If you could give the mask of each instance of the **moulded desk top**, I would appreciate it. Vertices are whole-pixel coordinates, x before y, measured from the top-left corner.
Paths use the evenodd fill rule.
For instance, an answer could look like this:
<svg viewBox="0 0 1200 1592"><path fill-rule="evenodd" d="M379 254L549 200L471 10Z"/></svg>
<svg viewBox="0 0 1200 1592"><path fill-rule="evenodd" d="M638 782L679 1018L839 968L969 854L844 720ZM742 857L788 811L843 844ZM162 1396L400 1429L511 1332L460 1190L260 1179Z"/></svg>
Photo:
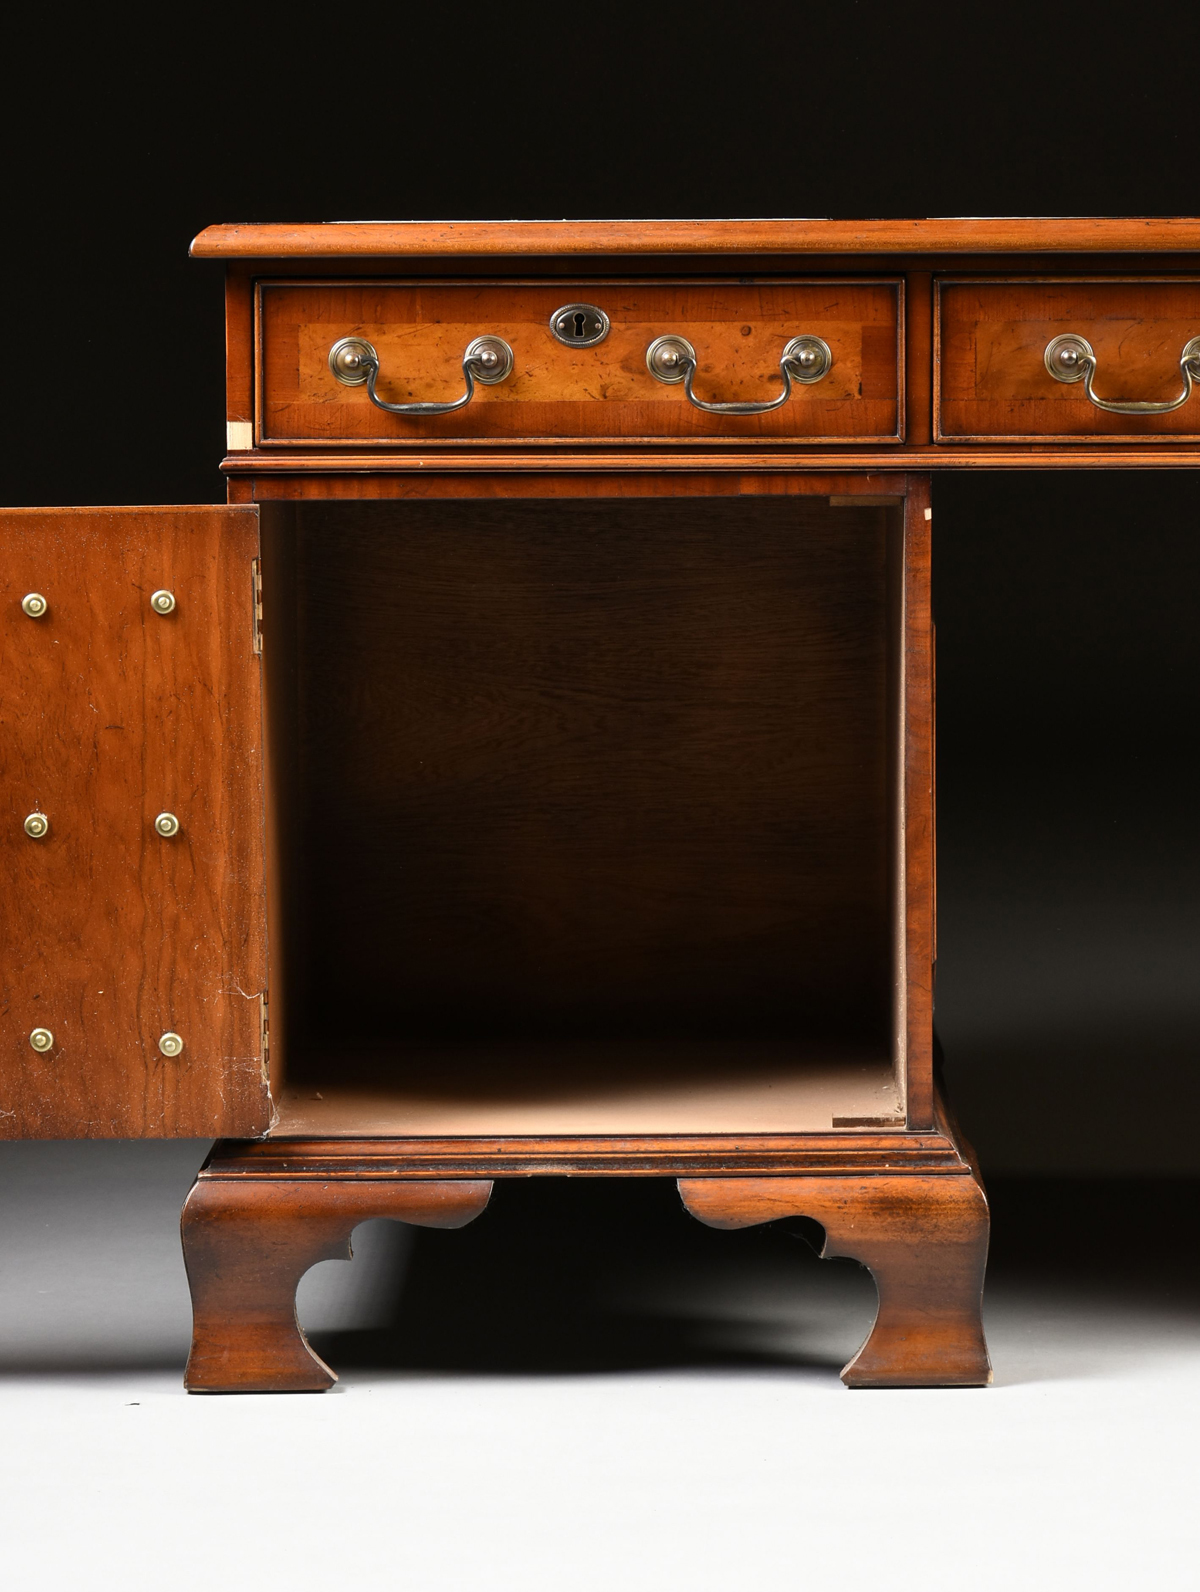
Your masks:
<svg viewBox="0 0 1200 1592"><path fill-rule="evenodd" d="M716 220L409 221L354 221L312 224L220 224L208 227L192 242L191 255L202 258L259 259L342 257L565 256L719 254L825 255L842 254L1119 253L1200 253L1200 218L1008 217L955 218L836 220L817 218Z"/></svg>

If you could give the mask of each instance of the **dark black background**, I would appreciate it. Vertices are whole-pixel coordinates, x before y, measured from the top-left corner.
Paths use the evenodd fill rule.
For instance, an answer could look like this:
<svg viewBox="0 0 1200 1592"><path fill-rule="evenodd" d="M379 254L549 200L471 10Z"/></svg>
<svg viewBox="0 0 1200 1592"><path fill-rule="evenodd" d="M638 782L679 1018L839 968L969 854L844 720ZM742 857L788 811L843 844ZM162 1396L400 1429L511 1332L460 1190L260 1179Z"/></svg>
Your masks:
<svg viewBox="0 0 1200 1592"><path fill-rule="evenodd" d="M48 6L8 26L3 105L4 502L27 504L217 501L221 496L223 348L220 265L187 261L188 240L211 221L382 218L1196 214L1200 209L1195 9L1025 4L1000 6L803 4L525 8L465 5L91 12L83 19ZM1198 487L1192 473L941 476L935 486L935 593L939 631L941 950L938 1011L956 1098L988 1166L996 1170L1195 1171L1199 1002L1197 886Z"/></svg>

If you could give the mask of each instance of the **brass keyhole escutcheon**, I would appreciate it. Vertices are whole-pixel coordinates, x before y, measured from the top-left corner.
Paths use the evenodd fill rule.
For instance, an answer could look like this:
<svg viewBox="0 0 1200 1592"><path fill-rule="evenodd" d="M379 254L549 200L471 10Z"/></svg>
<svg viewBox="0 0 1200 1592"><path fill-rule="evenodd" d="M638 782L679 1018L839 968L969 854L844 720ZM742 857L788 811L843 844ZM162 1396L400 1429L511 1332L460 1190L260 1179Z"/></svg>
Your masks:
<svg viewBox="0 0 1200 1592"><path fill-rule="evenodd" d="M591 347L604 340L610 329L609 316L597 306L583 303L575 303L562 306L554 312L550 319L550 328L554 337L563 344L575 347Z"/></svg>

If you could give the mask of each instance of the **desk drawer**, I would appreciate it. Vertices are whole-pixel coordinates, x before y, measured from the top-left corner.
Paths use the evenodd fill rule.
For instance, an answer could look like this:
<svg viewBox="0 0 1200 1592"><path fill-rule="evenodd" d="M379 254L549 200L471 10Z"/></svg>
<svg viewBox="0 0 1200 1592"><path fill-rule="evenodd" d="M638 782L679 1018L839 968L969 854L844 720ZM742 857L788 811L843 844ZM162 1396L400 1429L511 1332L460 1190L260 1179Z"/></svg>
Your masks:
<svg viewBox="0 0 1200 1592"><path fill-rule="evenodd" d="M895 442L900 440L901 280L485 283L429 284L361 280L264 282L257 288L257 446L427 447L432 443L614 443L710 440L782 442ZM330 351L341 339L354 338L374 351L376 398L392 404L439 404L465 393L464 354L475 338L501 338L513 354L510 374L486 385L478 366L471 401L447 413L395 414L377 406L365 385L346 385L330 367ZM649 346L660 337L682 337L694 349L693 394L702 403L763 404L782 397L785 381L780 360L791 339L820 340L829 354L828 370L808 380L826 355L809 353L809 366L791 364L791 396L777 408L758 413L705 412L689 401L683 380L657 380L646 363ZM552 317L594 305L608 317L609 329L598 341L585 341L592 322L584 317L584 343L562 342L551 329Z"/></svg>
<svg viewBox="0 0 1200 1592"><path fill-rule="evenodd" d="M1125 441L1169 437L1195 442L1200 436L1200 393L1189 397L1191 383L1180 362L1191 340L1200 336L1200 280L1144 279L939 281L936 318L935 411L936 441ZM1200 356L1189 373L1200 380ZM1047 366L1057 361L1057 378Z"/></svg>

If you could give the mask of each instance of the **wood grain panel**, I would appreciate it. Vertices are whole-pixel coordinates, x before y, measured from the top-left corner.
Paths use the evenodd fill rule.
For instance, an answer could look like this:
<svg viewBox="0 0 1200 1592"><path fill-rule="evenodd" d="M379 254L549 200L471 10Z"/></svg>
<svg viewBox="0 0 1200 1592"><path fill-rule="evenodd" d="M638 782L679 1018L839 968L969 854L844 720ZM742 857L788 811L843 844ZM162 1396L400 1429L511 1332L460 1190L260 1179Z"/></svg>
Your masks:
<svg viewBox="0 0 1200 1592"><path fill-rule="evenodd" d="M719 496L752 498L771 496L817 497L860 492L870 497L903 495L906 475L874 471L854 475L759 467L725 471L712 466L723 461L720 455L693 461L690 470L672 470L658 458L620 456L622 467L600 474L593 454L585 467L552 469L558 458L541 459L529 469L501 469L502 456L479 454L472 461L484 468L460 469L457 461L444 470L425 455L426 468L387 470L284 472L233 478L260 503L302 501L382 501L589 498L673 498Z"/></svg>
<svg viewBox="0 0 1200 1592"><path fill-rule="evenodd" d="M505 1041L784 1041L800 1047L830 1033L887 1059L892 952L888 880L886 507L834 508L807 498L304 506L296 509L300 742L294 774L281 778L296 799L291 1014L292 1047L312 1051L315 1085L348 1081L355 1057L390 1051L394 1071L431 1042L498 1047Z"/></svg>
<svg viewBox="0 0 1200 1592"><path fill-rule="evenodd" d="M903 1019L908 1121L911 1129L928 1129L934 1122L933 1034L936 927L934 641L931 602L931 496L928 478L911 476L904 506L903 555L900 571L903 589L901 715L903 798L902 830L903 952L896 960L902 969Z"/></svg>
<svg viewBox="0 0 1200 1592"><path fill-rule="evenodd" d="M540 1136L402 1137L328 1136L293 1137L284 1130L259 1141L217 1144L208 1165L222 1176L303 1179L360 1177L368 1180L546 1175L625 1176L726 1176L786 1172L808 1175L923 1172L933 1175L958 1175L966 1170L970 1160L938 1102L938 1128L930 1133L873 1129L837 1130L806 1134Z"/></svg>
<svg viewBox="0 0 1200 1592"><path fill-rule="evenodd" d="M488 221L398 221L292 224L220 224L208 227L191 243L193 257L242 259L419 256L444 258L499 255L556 256L743 254L985 253L1141 251L1200 252L1200 219L1189 217L952 217L849 220L814 218L727 220Z"/></svg>
<svg viewBox="0 0 1200 1592"><path fill-rule="evenodd" d="M1065 441L1200 440L1200 393L1172 413L1140 416L1107 413L1089 402L1081 383L1057 382L1045 369L1044 350L1053 337L1070 332L1084 336L1095 350L1098 369L1094 384L1098 396L1118 401L1170 399L1183 391L1179 363L1184 344L1200 333L1200 279L1036 280L1018 281L943 281L938 284L936 434L938 441L1038 440L1052 437Z"/></svg>
<svg viewBox="0 0 1200 1592"><path fill-rule="evenodd" d="M351 1233L363 1219L382 1217L421 1226L454 1229L468 1224L488 1205L491 1182L368 1182L349 1180L323 1184L285 1180L269 1183L208 1176L198 1179L184 1207L181 1230L193 1306L193 1341L184 1380L189 1392L324 1391L338 1378L311 1349L297 1320L295 1295L302 1274L324 1259L352 1259Z"/></svg>
<svg viewBox="0 0 1200 1592"><path fill-rule="evenodd" d="M1183 470L1200 468L1200 447L1162 439L1137 445L1090 444L1080 441L1019 445L940 444L918 449L826 451L763 453L605 452L606 492L628 490L619 483L653 472L658 479L676 477L681 484L699 479L705 492L719 490L710 483L723 474L734 479L720 491L747 492L744 482L820 480L835 472L845 481L875 482L885 472L935 472L953 470ZM562 495L585 488L602 463L595 452L468 452L358 453L267 453L229 455L221 465L231 503L269 500L402 497L424 492L443 495ZM569 489L565 483L572 476L578 485ZM434 484L423 489L420 478Z"/></svg>
<svg viewBox="0 0 1200 1592"><path fill-rule="evenodd" d="M0 634L3 650L0 876L4 897L0 1023L0 1135L7 1137L115 1137L250 1134L266 1129L269 1114L262 1068L259 997L265 988L259 661L252 651L251 564L259 543L255 508L11 510L0 516ZM33 807L50 816L49 836L30 841L21 825ZM39 621L25 617L20 600L31 589L46 595L50 612ZM175 592L177 609L165 618L151 611L148 598L159 587ZM158 837L152 821L164 809L177 814L182 830L172 840ZM183 1055L168 1060L156 1043L167 1029L183 1036ZM37 1025L53 1031L54 1049L38 1056L27 1037Z"/></svg>
<svg viewBox="0 0 1200 1592"><path fill-rule="evenodd" d="M276 1133L294 1136L474 1136L584 1134L609 1137L628 1134L828 1132L839 1126L903 1126L904 1116L891 1057L882 1043L855 1054L831 1045L824 1053L805 1046L798 1034L791 1042L642 1043L632 1040L430 1047L403 1043L367 1062L361 1055L335 1053L309 1058L306 1069L322 1083L285 1086L276 1097ZM354 1081L346 1088L329 1081L343 1076Z"/></svg>
<svg viewBox="0 0 1200 1592"><path fill-rule="evenodd" d="M254 415L254 285L238 270L230 269L226 272L225 295L226 366L226 420L235 425L253 424Z"/></svg>
<svg viewBox="0 0 1200 1592"><path fill-rule="evenodd" d="M933 288L932 272L915 270L906 277L904 338L906 354L905 436L908 447L925 447L932 441Z"/></svg>
<svg viewBox="0 0 1200 1592"><path fill-rule="evenodd" d="M555 444L574 441L623 444L642 439L899 440L901 380L901 282L889 282L459 283L372 282L359 279L325 284L308 281L261 284L259 291L259 413L257 439L260 445L350 444L393 448L456 441ZM656 336L672 332L687 336L698 352L697 396L707 401L768 401L781 392L780 355L789 339L807 331L825 338L835 357L830 374L819 383L794 386L792 399L779 410L760 416L708 415L689 404L681 386L656 382L645 367L645 351ZM479 387L467 408L441 417L391 416L372 404L365 388L340 385L327 366L328 349L342 336L363 336L380 356L379 397L401 403L451 400L463 392L462 356L470 340L484 333L500 335L514 348L515 372L499 386ZM552 312L573 299L597 303L609 314L613 329L603 342L585 350L563 346L548 330Z"/></svg>
<svg viewBox="0 0 1200 1592"><path fill-rule="evenodd" d="M728 1231L796 1215L818 1220L826 1233L821 1258L851 1257L870 1269L879 1291L878 1312L867 1340L841 1373L849 1387L984 1386L992 1379L980 1314L990 1224L986 1196L976 1176L903 1176L730 1179L679 1179L679 1192L686 1209L708 1225Z"/></svg>

